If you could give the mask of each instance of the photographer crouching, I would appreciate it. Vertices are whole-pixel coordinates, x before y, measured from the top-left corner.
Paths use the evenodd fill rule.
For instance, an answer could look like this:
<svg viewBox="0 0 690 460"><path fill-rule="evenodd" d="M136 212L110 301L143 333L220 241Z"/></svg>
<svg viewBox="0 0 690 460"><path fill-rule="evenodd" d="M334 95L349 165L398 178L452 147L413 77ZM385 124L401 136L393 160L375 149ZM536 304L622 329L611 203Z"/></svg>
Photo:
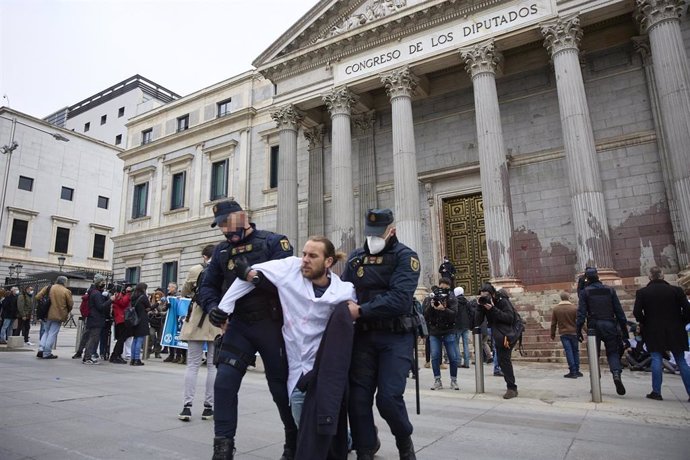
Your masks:
<svg viewBox="0 0 690 460"><path fill-rule="evenodd" d="M458 305L457 300L451 289L451 280L442 277L438 286L424 301L424 316L429 328L429 340L431 351L431 363L435 381L431 390L439 390L443 388L440 372L440 366L442 354L442 347L444 345L448 356L451 381L450 388L454 390L460 390L457 381L457 371L459 360L459 352L456 339L455 326Z"/></svg>

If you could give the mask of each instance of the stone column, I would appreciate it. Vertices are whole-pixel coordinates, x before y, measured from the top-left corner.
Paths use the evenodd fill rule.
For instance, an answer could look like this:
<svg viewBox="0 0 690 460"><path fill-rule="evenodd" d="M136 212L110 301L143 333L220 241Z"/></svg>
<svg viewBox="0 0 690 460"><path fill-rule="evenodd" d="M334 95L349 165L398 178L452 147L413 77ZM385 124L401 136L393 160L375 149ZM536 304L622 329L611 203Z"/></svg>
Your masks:
<svg viewBox="0 0 690 460"><path fill-rule="evenodd" d="M466 69L472 79L475 105L479 161L487 245L491 279L503 287L516 287L521 284L516 278L511 241L513 230L509 176L495 78L503 58L495 48L494 41L490 40L470 47L461 49L460 54L466 65Z"/></svg>
<svg viewBox="0 0 690 460"><path fill-rule="evenodd" d="M671 167L671 180L677 205L680 227L686 237L690 238L690 75L687 56L680 27L680 18L685 4L685 0L636 0L636 18L640 24L641 31L648 34L653 58L654 75L663 125L663 131ZM688 246L678 250L685 253L687 262Z"/></svg>
<svg viewBox="0 0 690 460"><path fill-rule="evenodd" d="M541 31L545 39L544 45L548 50L552 58L555 71L564 145L573 212L573 219L576 235L578 270L583 270L587 266L597 266L604 277L616 279L611 254L611 246L602 185L594 138L579 58L579 45L582 35L578 16L563 17L541 25Z"/></svg>
<svg viewBox="0 0 690 460"><path fill-rule="evenodd" d="M419 186L416 162L416 152L412 106L412 96L418 84L418 78L406 66L380 76L391 100L392 112L393 168L394 174L394 214L397 236L401 242L416 251L421 251L421 222L419 200Z"/></svg>
<svg viewBox="0 0 690 460"><path fill-rule="evenodd" d="M359 181L358 185L359 195L359 210L357 216L361 222L369 208L378 208L377 189L376 162L374 139L374 132L375 112L371 111L356 117L353 121L354 125L357 129L357 133L360 137L359 142Z"/></svg>
<svg viewBox="0 0 690 460"><path fill-rule="evenodd" d="M324 200L323 159L324 151L323 147L324 127L320 125L304 131L304 135L308 143L309 167L308 215L308 235L324 235Z"/></svg>
<svg viewBox="0 0 690 460"><path fill-rule="evenodd" d="M331 230L331 240L337 249L348 254L355 248L354 229L354 206L352 170L351 106L358 99L345 87L339 87L322 97L331 115L332 127L331 155L332 159L332 198L331 203L333 220Z"/></svg>
<svg viewBox="0 0 690 460"><path fill-rule="evenodd" d="M668 149L663 130L663 121L660 110L658 92L654 74L653 61L648 36L631 37L635 48L640 55L644 69L657 139L657 143L660 159L670 217L673 230L679 267L684 267L689 263L687 251L680 251L685 245L686 239L680 225L678 208L672 181L673 172L671 163L668 154Z"/></svg>
<svg viewBox="0 0 690 460"><path fill-rule="evenodd" d="M276 233L284 234L295 244L299 239L297 186L297 132L303 116L293 105L287 105L270 114L276 122L279 129L278 189Z"/></svg>

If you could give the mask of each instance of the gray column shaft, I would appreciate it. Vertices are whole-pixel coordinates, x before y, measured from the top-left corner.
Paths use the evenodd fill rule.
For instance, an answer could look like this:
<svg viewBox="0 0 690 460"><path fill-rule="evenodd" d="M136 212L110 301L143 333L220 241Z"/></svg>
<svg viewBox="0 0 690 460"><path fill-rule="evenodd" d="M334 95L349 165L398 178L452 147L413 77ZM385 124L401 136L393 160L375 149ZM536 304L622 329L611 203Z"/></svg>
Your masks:
<svg viewBox="0 0 690 460"><path fill-rule="evenodd" d="M480 171L490 271L492 278L511 278L515 276L511 254L512 221L510 211L511 202L508 171L495 80L495 74L488 72L482 72L473 77Z"/></svg>
<svg viewBox="0 0 690 460"><path fill-rule="evenodd" d="M611 255L609 231L594 139L577 48L568 48L557 52L553 57L567 166L568 170L576 236L578 264L582 269L589 264L604 268L614 268Z"/></svg>
<svg viewBox="0 0 690 460"><path fill-rule="evenodd" d="M362 121L361 128L363 136L359 141L359 198L360 202L358 219L362 219L365 216L368 209L378 208L377 184L376 175L376 164L373 125L373 117Z"/></svg>
<svg viewBox="0 0 690 460"><path fill-rule="evenodd" d="M323 161L323 143L319 142L310 146L309 157L309 177L308 222L308 236L315 235L324 235L324 202Z"/></svg>
<svg viewBox="0 0 690 460"><path fill-rule="evenodd" d="M663 122L664 137L667 143L669 157L672 168L671 178L678 211L680 226L686 238L690 238L690 73L688 69L688 61L678 20L665 20L654 25L648 30L653 60L654 72ZM688 248L684 250L686 263Z"/></svg>
<svg viewBox="0 0 690 460"><path fill-rule="evenodd" d="M395 225L399 240L406 245L416 251L421 251L421 234L418 177L417 176L415 138L411 97L407 95L399 95L391 98L394 180Z"/></svg>
<svg viewBox="0 0 690 460"><path fill-rule="evenodd" d="M276 226L277 232L286 235L291 241L296 242L298 238L297 179L297 129L284 127L280 130L279 138L278 194L277 201L277 222Z"/></svg>
<svg viewBox="0 0 690 460"><path fill-rule="evenodd" d="M352 143L350 114L342 110L332 114L332 204L333 224L331 234L331 240L338 249L348 254L355 248L354 231L354 204L352 174Z"/></svg>

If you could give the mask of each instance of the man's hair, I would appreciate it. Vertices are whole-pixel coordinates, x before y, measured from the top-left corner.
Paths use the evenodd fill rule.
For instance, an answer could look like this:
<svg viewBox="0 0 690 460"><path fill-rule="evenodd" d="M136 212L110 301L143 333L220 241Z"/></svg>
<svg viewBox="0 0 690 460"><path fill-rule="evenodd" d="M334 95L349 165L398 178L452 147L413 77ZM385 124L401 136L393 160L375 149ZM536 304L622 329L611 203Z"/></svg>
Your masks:
<svg viewBox="0 0 690 460"><path fill-rule="evenodd" d="M325 258L333 258L334 263L343 260L347 257L345 253L340 251L336 252L335 248L333 244L327 237L320 235L316 235L308 237L308 241L311 241L324 244L325 252Z"/></svg>
<svg viewBox="0 0 690 460"><path fill-rule="evenodd" d="M137 293L137 292L143 295L146 291L148 287L149 286L145 283L141 282L137 284L133 292L133 295Z"/></svg>
<svg viewBox="0 0 690 460"><path fill-rule="evenodd" d="M663 272L660 268L655 266L649 269L649 276L650 280L660 280L664 278Z"/></svg>
<svg viewBox="0 0 690 460"><path fill-rule="evenodd" d="M444 277L439 280L439 284L444 284L448 286L451 286L451 282L449 278Z"/></svg>
<svg viewBox="0 0 690 460"><path fill-rule="evenodd" d="M560 294L560 299L563 301L568 301L570 298L570 294L564 291L563 290Z"/></svg>
<svg viewBox="0 0 690 460"><path fill-rule="evenodd" d="M64 276L58 276L56 279L56 283L64 286L67 282L67 278Z"/></svg>
<svg viewBox="0 0 690 460"><path fill-rule="evenodd" d="M206 257L209 258L211 258L213 254L215 247L215 245L211 244L209 244L203 248L201 254Z"/></svg>

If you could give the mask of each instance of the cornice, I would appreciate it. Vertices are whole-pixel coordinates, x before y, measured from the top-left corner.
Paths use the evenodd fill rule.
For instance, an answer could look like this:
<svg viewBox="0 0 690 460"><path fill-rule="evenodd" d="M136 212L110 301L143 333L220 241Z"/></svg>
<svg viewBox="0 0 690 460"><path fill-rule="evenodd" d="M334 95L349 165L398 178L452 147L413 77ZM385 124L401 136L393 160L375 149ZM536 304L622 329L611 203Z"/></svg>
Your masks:
<svg viewBox="0 0 690 460"><path fill-rule="evenodd" d="M300 49L278 58L260 67L258 71L273 82L331 63L348 56L403 38L407 36L454 20L500 4L507 3L512 0L487 0L472 2L465 2L457 0L435 0L410 7L363 26Z"/></svg>

